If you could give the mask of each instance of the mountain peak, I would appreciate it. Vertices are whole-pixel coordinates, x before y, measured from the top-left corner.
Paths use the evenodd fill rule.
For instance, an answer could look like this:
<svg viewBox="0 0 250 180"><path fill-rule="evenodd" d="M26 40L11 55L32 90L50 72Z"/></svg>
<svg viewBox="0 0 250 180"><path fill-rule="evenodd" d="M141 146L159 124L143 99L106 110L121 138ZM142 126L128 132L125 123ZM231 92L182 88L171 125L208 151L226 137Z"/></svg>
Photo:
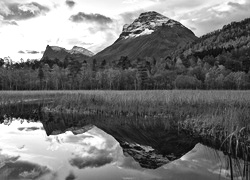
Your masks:
<svg viewBox="0 0 250 180"><path fill-rule="evenodd" d="M154 20L153 21L157 19L164 20L162 19L169 20L171 19L161 14L154 11L149 11L147 12L141 13L138 19L145 21L150 21Z"/></svg>
<svg viewBox="0 0 250 180"><path fill-rule="evenodd" d="M156 59L164 58L172 54L174 50L178 49L182 47L187 43L193 42L197 38L192 31L184 26L180 23L165 16L154 11L147 12L141 13L139 17L130 24L124 25L123 30L118 39L110 46L106 48L102 51L96 54L92 59L101 60L105 59L110 62L115 61L121 58L121 56L127 56L131 61L135 61L138 58L153 57Z"/></svg>
<svg viewBox="0 0 250 180"><path fill-rule="evenodd" d="M94 55L95 54L90 51L82 47L76 46L74 46L69 52L72 54L76 53L80 53L86 55L90 57Z"/></svg>
<svg viewBox="0 0 250 180"><path fill-rule="evenodd" d="M178 26L182 26L182 24L167 17L161 14L154 11L148 11L150 12L145 12L140 14L140 16L136 19L135 19L133 23L129 25L128 24L124 25L122 35L121 33L120 39L122 39L135 38L140 36L147 35L151 34L157 30L157 28L164 26L173 27L177 25Z"/></svg>
<svg viewBox="0 0 250 180"><path fill-rule="evenodd" d="M50 59L56 59L56 58L62 61L64 60L66 56L70 56L76 58L88 59L89 58L95 54L86 49L81 47L75 46L70 50L68 50L62 47L56 46L49 46L48 44L42 58L43 60L46 56L47 57Z"/></svg>

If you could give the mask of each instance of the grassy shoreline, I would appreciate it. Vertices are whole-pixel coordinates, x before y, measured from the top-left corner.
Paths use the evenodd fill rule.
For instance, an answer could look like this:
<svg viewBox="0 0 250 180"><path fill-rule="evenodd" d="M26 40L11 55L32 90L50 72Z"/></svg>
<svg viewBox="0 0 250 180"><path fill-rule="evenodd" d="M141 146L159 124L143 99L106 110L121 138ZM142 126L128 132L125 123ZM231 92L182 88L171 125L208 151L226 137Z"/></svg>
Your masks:
<svg viewBox="0 0 250 180"><path fill-rule="evenodd" d="M0 106L5 106L9 104L32 102L32 101L40 103L44 111L51 112L71 113L75 114L96 115L108 117L111 116L134 118L147 122L153 119L160 119L166 128L181 129L189 132L195 135L222 142L226 139L234 139L238 144L243 143L238 140L243 132L245 137L244 144L249 144L250 139L249 135L250 129L250 91L227 91L216 90L212 91L188 90L176 90L138 91L97 91L0 91ZM232 143L226 146L232 147ZM235 148L232 150L237 154Z"/></svg>

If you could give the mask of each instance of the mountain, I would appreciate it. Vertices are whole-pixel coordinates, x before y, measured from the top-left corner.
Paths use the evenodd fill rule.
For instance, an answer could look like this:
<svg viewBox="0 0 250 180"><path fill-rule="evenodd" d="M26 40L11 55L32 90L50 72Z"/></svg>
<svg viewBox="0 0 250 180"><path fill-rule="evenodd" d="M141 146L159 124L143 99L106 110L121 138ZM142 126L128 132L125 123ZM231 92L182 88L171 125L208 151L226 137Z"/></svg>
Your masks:
<svg viewBox="0 0 250 180"><path fill-rule="evenodd" d="M127 117L120 117L117 121L117 116L111 117L96 118L96 117L87 115L89 112L81 112L84 114L79 114L77 113L73 115L71 111L64 111L57 113L56 110L44 108L40 114L39 121L42 123L47 135L54 135L63 133L67 131L71 131L76 135L86 132L92 128L96 127L115 138L123 150L124 155L133 157L135 161L139 162L141 167L151 169L155 169L161 166L177 159L181 157L192 149L197 144L197 140L183 132L177 132L174 130L166 130L162 124L157 124L153 123L145 124L143 118L136 123L131 119L128 120ZM32 113L27 114L32 116Z"/></svg>
<svg viewBox="0 0 250 180"><path fill-rule="evenodd" d="M94 53L84 48L76 46L74 46L69 52L72 54L81 54L91 57L95 54Z"/></svg>
<svg viewBox="0 0 250 180"><path fill-rule="evenodd" d="M48 136L51 135L56 135L64 133L67 131L71 131L74 135L82 134L88 131L93 128L93 125L88 125L81 127L75 127L77 126L73 127L74 126L70 127L64 125L66 124L50 123L43 123L43 126L46 131L46 132ZM58 126L59 124L59 128Z"/></svg>
<svg viewBox="0 0 250 180"><path fill-rule="evenodd" d="M230 52L237 51L249 48L250 46L250 17L239 22L233 22L227 25L224 25L222 29L217 30L204 35L198 39L187 45L181 49L177 50L175 53L176 56L184 55L185 57L193 55L198 57L202 59L206 56L212 56L216 57L221 54L225 51ZM249 56L250 54L244 52L240 54ZM236 58L239 59L239 57Z"/></svg>
<svg viewBox="0 0 250 180"><path fill-rule="evenodd" d="M154 11L150 11L141 14L132 24L128 25L124 25L122 32L117 40L113 44L97 54L91 58L93 59L100 60L104 59L109 62L114 60L118 60L122 56L128 56L128 58L133 60L139 57L143 58L148 57L163 58L167 56L177 48L184 46L187 42L191 42L197 39L193 32L184 26L180 23L174 20L168 18Z"/></svg>
<svg viewBox="0 0 250 180"><path fill-rule="evenodd" d="M230 74L230 71L235 72L243 72L248 73L250 69L250 17L239 22L233 22L227 25L224 25L223 28L209 33L190 43L180 49L177 49L173 54L171 58L181 60L183 65L187 68L193 67L197 65L204 68L205 64L205 69L209 70L211 66L215 68L226 69L223 74L217 73L220 77L224 77ZM245 88L250 87L250 85L247 81L241 88ZM235 85L224 85L222 86L229 88L236 88ZM203 74L208 73L205 70ZM233 76L233 74L230 75Z"/></svg>
<svg viewBox="0 0 250 180"><path fill-rule="evenodd" d="M51 46L47 45L46 49L41 60L44 60L46 58L51 59L49 60L59 59L59 61L64 61L65 58L68 57L75 59L84 59L84 60L89 58L94 55L92 52L86 49L81 47L75 46L70 50L68 50L64 48L56 46Z"/></svg>

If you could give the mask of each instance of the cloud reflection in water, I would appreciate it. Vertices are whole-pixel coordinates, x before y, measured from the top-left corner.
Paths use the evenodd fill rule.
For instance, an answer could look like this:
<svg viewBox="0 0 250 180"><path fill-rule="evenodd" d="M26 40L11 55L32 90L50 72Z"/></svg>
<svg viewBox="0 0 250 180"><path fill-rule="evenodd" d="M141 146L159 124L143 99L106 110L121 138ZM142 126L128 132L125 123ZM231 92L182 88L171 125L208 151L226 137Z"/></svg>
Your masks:
<svg viewBox="0 0 250 180"><path fill-rule="evenodd" d="M76 135L68 131L62 134L47 136L40 123L32 123L13 121L11 125L7 126L0 124L0 179L35 179L48 180L75 179L83 177L87 179L122 179L126 178L133 179L143 179L147 180L154 179L215 179L226 179L227 176L220 177L218 173L224 164L215 157L211 156L215 151L198 144L195 148L180 159L165 165L155 170L145 169L141 168L139 164L131 157L127 157L123 155L123 151L119 144L114 138L95 126L85 133Z"/></svg>

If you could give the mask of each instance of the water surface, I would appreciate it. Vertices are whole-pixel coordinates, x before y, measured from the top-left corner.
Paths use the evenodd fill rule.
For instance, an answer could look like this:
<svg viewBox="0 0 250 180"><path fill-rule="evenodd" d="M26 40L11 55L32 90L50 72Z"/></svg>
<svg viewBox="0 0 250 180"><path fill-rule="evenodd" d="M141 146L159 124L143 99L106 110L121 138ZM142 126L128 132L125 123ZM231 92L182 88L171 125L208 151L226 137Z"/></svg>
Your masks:
<svg viewBox="0 0 250 180"><path fill-rule="evenodd" d="M127 131L121 132L122 131L112 126L108 128L88 124L84 126L74 126L60 125L51 125L51 122L35 122L20 119L10 122L6 120L0 126L0 180L25 180L29 179L46 180L69 180L80 179L95 180L99 179L104 180L120 180L140 179L144 180L159 179L183 179L187 180L200 179L230 179L228 168L225 158L222 152L214 150L198 143L189 151L179 158L171 158L171 154L173 157L175 152L166 154L162 153L169 151L169 148L164 152L164 148L157 150L152 147L157 147L157 142L151 144L150 138L144 137L145 141L142 138L129 136ZM152 141L160 141L160 139L153 139ZM145 132L142 136L147 136Z"/></svg>

